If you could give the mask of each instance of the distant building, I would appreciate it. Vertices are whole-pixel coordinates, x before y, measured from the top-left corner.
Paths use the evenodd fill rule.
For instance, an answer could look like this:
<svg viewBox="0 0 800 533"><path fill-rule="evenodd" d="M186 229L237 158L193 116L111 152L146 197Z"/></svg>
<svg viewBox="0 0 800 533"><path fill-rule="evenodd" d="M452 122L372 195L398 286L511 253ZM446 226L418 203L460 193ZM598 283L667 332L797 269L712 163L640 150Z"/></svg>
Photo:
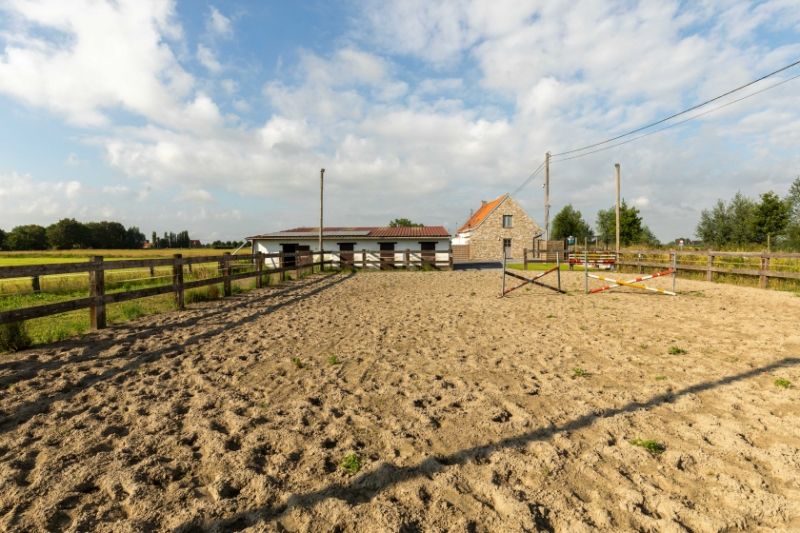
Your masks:
<svg viewBox="0 0 800 533"><path fill-rule="evenodd" d="M153 247L153 242L152 244L149 240L145 240L144 244L143 245L143 249L149 249Z"/></svg>
<svg viewBox="0 0 800 533"><path fill-rule="evenodd" d="M458 231L452 241L454 261L502 261L504 249L507 257L521 260L524 248L533 249L535 239L543 233L540 227L507 193L489 202L482 201L480 207Z"/></svg>
<svg viewBox="0 0 800 533"><path fill-rule="evenodd" d="M197 248L202 247L202 244L200 240L190 240L190 248Z"/></svg>
<svg viewBox="0 0 800 533"><path fill-rule="evenodd" d="M368 260L380 261L380 265L376 264L368 265L374 267L380 266L392 267L395 261L402 261L405 250L421 252L423 258L436 263L449 262L450 242L450 234L443 226L421 226L419 227L324 227L323 232L323 249L334 253L325 258L358 265L366 253ZM302 257L302 254L319 250L318 235L319 227L301 227L272 233L251 236L246 239L251 242L253 253L261 252L271 254L282 252L287 255L284 262L285 266L295 266L295 258ZM280 264L279 258L271 258L266 263L277 268Z"/></svg>

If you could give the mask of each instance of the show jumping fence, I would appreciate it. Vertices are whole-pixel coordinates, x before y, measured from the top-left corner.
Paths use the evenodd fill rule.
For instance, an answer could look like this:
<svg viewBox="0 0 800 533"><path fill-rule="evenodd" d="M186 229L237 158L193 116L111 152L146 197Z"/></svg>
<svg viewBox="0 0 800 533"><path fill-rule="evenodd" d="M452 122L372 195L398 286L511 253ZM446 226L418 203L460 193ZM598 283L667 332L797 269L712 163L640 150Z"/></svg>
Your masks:
<svg viewBox="0 0 800 533"><path fill-rule="evenodd" d="M316 269L369 268L393 269L398 268L437 268L452 267L452 254L448 251L413 250L372 252L364 250L358 252L331 252L263 253L183 257L178 253L171 258L104 261L103 256L94 256L87 262L0 267L0 280L30 278L33 291L40 291L42 277L84 273L88 275L88 296L46 304L0 311L0 324L24 321L81 309L89 309L91 329L101 329L107 326L106 305L165 294L173 293L178 309L185 309L185 291L205 286L222 284L224 296L231 296L233 281L255 278L257 288L263 287L267 276L280 273L281 281L285 280L287 273L294 272L296 280L303 273ZM155 269L171 267L170 283L119 292L110 292L105 282L105 272L136 269L149 270L152 280L164 277L155 275ZM184 274L194 266L209 263L216 264L216 276L188 281L184 281Z"/></svg>

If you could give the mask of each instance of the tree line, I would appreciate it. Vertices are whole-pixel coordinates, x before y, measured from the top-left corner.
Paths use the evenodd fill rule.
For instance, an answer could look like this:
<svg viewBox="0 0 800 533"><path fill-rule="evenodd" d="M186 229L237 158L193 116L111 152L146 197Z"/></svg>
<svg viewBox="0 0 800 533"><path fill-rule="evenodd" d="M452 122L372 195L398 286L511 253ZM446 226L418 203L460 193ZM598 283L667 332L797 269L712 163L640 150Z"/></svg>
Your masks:
<svg viewBox="0 0 800 533"><path fill-rule="evenodd" d="M87 248L98 249L142 249L147 239L137 226L126 227L121 223L112 221L90 222L83 223L71 218L65 218L46 227L34 224L16 226L7 233L0 228L0 249L16 251L57 249L63 250ZM187 248L190 242L188 232L184 231L177 234L169 234L175 237L173 243L184 243Z"/></svg>
<svg viewBox="0 0 800 533"><path fill-rule="evenodd" d="M696 231L697 236L705 243L717 247L741 247L751 244L763 245L769 243L778 247L790 249L800 249L800 176L793 181L786 197L781 198L772 191L761 194L759 200L751 199L738 192L727 202L720 199L711 209L703 210Z"/></svg>
<svg viewBox="0 0 800 533"><path fill-rule="evenodd" d="M654 234L644 222L639 210L635 206L631 206L623 199L620 204L620 242L622 246L637 244L656 246L660 244ZM561 240L571 236L576 238L578 243L595 236L592 228L583 218L582 214L569 203L553 219L550 238L554 240ZM599 211L596 218L597 238L607 246L615 242L616 236L616 210L614 205L607 209Z"/></svg>
<svg viewBox="0 0 800 533"><path fill-rule="evenodd" d="M714 207L702 211L696 230L700 245L718 248L770 244L776 247L791 249L800 249L800 176L793 181L786 197L782 198L772 191L761 194L757 201L737 192L730 201L718 200ZM644 222L638 209L634 206L629 206L623 199L620 210L620 240L622 246L641 244L655 246L661 244ZM585 238L594 238L593 230L583 218L582 213L567 204L553 219L551 239L558 240L573 236L581 243ZM598 238L607 245L614 243L616 233L615 206L598 211L596 225Z"/></svg>

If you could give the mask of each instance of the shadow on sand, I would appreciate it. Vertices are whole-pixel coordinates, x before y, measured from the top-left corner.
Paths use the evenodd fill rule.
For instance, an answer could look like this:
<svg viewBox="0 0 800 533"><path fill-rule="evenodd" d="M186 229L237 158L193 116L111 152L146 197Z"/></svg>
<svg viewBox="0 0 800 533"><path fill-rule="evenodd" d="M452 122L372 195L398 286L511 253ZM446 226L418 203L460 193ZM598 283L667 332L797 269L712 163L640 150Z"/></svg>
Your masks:
<svg viewBox="0 0 800 533"><path fill-rule="evenodd" d="M660 394L642 402L632 402L620 407L605 410L601 413L584 415L563 424L539 429L490 443L465 449L446 456L432 456L414 466L398 467L385 462L377 468L356 477L346 484L334 483L313 492L292 495L285 505L254 508L219 521L209 522L199 520L182 524L176 531L214 530L219 531L237 531L275 517L292 508L310 508L322 501L330 498L342 500L352 505L368 502L383 490L408 480L424 476L428 477L453 465L460 465L472 460L486 457L497 451L525 446L530 442L547 440L559 433L579 430L587 427L599 420L653 408L663 404L670 403L683 396L703 392L779 369L800 364L800 358L789 357L761 367L715 380L692 385L675 392Z"/></svg>
<svg viewBox="0 0 800 533"><path fill-rule="evenodd" d="M126 364L110 368L99 374L87 376L56 394L30 400L16 407L13 414L8 416L0 412L0 434L6 433L35 416L49 411L53 403L72 398L90 386L116 378L141 366L169 355L176 356L184 354L186 348L198 344L215 336L313 296L349 279L353 274L321 277L307 282L294 284L286 289L267 293L263 295L253 294L253 304L246 307L257 307L254 311L239 319L202 332L188 338L180 344L174 343L154 351L132 352L126 357L103 359L129 359ZM130 330L130 334L99 341L87 339L65 343L74 346L87 346L90 354L43 363L27 360L19 362L18 373L3 378L3 382L9 384L32 378L44 371L56 370L66 365L76 365L97 358L99 352L121 342L145 338L161 332L166 328L174 329L193 326L202 320L228 312L242 304L232 301L223 306L196 310L190 318L175 323L137 329L121 327L121 331ZM279 296L292 295L295 291L299 293L283 301L269 305L264 305L265 301Z"/></svg>

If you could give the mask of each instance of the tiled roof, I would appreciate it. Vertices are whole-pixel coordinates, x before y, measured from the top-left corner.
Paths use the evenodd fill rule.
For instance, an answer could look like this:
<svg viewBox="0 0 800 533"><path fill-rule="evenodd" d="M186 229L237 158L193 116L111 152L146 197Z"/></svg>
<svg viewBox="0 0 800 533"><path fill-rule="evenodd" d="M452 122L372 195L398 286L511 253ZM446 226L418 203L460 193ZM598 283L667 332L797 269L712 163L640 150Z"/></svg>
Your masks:
<svg viewBox="0 0 800 533"><path fill-rule="evenodd" d="M423 226L419 227L323 227L323 237L355 237L367 239L400 238L448 238L451 234L442 226ZM309 238L316 237L319 231L319 227L299 227L281 231L247 237L248 240L263 239L298 238L298 237Z"/></svg>
<svg viewBox="0 0 800 533"><path fill-rule="evenodd" d="M481 224L490 213L503 201L508 197L508 194L503 194L494 200L482 204L481 206L462 227L457 230L461 232L473 229Z"/></svg>
<svg viewBox="0 0 800 533"><path fill-rule="evenodd" d="M374 228L368 236L381 238L392 237L403 238L426 237L450 237L448 231L442 226L420 226L416 227L384 227Z"/></svg>

